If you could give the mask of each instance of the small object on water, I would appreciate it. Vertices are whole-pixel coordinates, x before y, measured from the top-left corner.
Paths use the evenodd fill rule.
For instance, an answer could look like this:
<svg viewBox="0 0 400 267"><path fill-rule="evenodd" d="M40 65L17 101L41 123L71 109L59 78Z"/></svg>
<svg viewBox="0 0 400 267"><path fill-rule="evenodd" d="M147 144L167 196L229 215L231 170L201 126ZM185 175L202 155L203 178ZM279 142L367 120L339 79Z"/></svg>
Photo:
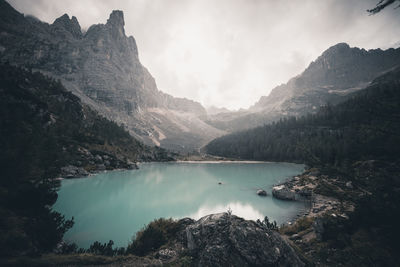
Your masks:
<svg viewBox="0 0 400 267"><path fill-rule="evenodd" d="M257 191L257 195L262 196L267 196L267 192L264 190L260 189L258 190Z"/></svg>
<svg viewBox="0 0 400 267"><path fill-rule="evenodd" d="M218 182L219 185L222 185L222 182Z"/></svg>

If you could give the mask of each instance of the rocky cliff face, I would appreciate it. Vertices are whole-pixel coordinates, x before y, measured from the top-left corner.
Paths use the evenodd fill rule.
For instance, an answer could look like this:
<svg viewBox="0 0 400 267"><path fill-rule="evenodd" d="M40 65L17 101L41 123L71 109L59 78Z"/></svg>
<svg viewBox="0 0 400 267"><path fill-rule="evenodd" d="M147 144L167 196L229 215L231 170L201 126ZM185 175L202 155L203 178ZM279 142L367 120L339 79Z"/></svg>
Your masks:
<svg viewBox="0 0 400 267"><path fill-rule="evenodd" d="M34 73L8 65L0 64L0 139L8 141L0 143L0 165L3 170L3 177L9 177L13 180L26 178L31 179L46 177L53 178L60 175L67 178L88 176L89 173L120 168L136 168L135 161L155 161L174 160L163 149L145 146L132 137L121 127L99 115L81 102L78 97L67 91L61 84L38 73Z"/></svg>
<svg viewBox="0 0 400 267"><path fill-rule="evenodd" d="M228 121L221 118L221 115L212 117L209 123L221 129L226 129L231 131L249 128L257 126L274 121L285 116L298 116L317 111L320 106L328 103L335 104L344 101L350 93L357 91L364 88L375 78L388 71L393 69L400 64L400 48L384 50L378 49L366 51L365 49L351 48L347 43L340 43L329 48L319 57L313 62L308 67L303 73L291 79L285 84L278 86L272 90L268 96L264 96L248 110L237 116L232 116ZM227 117L228 113L223 116Z"/></svg>
<svg viewBox="0 0 400 267"><path fill-rule="evenodd" d="M122 11L113 11L105 24L92 25L86 33L82 33L78 20L65 14L49 25L31 17L26 17L15 10L5 1L0 1L1 14L0 21L0 61L38 70L44 73L61 80L65 87L81 98L83 102L89 105L103 115L112 120L127 127L132 134L147 143L158 145L178 150L188 150L195 149L224 132L207 125L197 117L206 114L205 110L199 103L181 98L175 98L158 90L154 79L145 67L140 63L137 46L135 40L132 36L126 36L124 29L124 17Z"/></svg>
<svg viewBox="0 0 400 267"><path fill-rule="evenodd" d="M384 51L380 49L366 51L365 49L351 48L347 43L340 43L329 48L319 57L300 75L291 79L287 84L279 86L272 90L269 96L261 98L252 108L253 110L274 111L279 111L284 114L293 115L300 115L307 112L311 112L320 106L326 104L328 101L334 103L344 100L346 95L350 93L364 88L375 78L399 65L400 63L400 49L389 49Z"/></svg>

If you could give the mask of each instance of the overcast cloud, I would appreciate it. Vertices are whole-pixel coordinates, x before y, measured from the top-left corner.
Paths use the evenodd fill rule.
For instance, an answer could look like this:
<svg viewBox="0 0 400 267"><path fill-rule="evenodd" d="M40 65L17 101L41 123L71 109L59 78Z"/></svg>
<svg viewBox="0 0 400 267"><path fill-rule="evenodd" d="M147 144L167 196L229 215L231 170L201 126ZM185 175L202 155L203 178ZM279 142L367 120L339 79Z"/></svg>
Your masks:
<svg viewBox="0 0 400 267"><path fill-rule="evenodd" d="M387 8L377 15L369 16L365 10L374 6L379 0L324 0L306 1L286 0L282 1L240 0L136 0L129 1L107 0L73 0L65 1L43 0L8 0L10 4L22 13L31 14L46 22L51 23L58 17L65 13L76 16L82 28L88 28L91 24L104 23L113 9L124 10L126 34L135 36L142 64L146 66L155 78L159 89L172 95L196 100L207 106L212 105L237 109L249 107L263 95L268 95L271 89L303 71L307 65L329 47L339 42L346 42L353 46L361 47L367 49L396 47L400 46L400 9Z"/></svg>

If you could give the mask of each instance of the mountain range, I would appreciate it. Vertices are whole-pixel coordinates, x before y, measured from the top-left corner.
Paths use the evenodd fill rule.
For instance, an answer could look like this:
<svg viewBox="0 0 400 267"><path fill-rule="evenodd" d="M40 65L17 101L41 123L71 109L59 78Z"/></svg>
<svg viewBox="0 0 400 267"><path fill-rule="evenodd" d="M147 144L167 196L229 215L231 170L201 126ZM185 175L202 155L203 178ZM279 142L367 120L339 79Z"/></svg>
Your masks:
<svg viewBox="0 0 400 267"><path fill-rule="evenodd" d="M82 30L77 19L66 14L49 24L29 15L20 14L4 0L0 0L0 167L2 171L0 182L0 264L4 266L2 257L10 257L9 265L63 265L96 264L103 255L111 256L102 260L137 265L145 263L181 265L244 265L311 266L318 265L339 266L395 266L399 261L398 257L400 232L395 215L400 213L400 149L400 48L366 50L339 43L327 49L300 74L274 89L248 109L235 111L214 107L205 108L198 102L165 94L158 89L154 78L141 63L135 39L125 34L123 11L113 11L105 24L92 25L86 32ZM172 161L177 157L203 160L211 155L250 160L296 162L308 165L305 172L271 189L273 194L278 191L308 196L311 204L307 212L292 224L279 227L265 216L264 221L249 222L232 215L230 209L224 214L206 216L199 220L183 219L178 222L162 219L155 220L139 232L127 248L112 249L113 240L106 244L95 242L88 250L80 249L74 244L64 243L63 236L74 223L74 218L67 218L53 209L61 179L85 176L99 171L136 168L139 161ZM169 151L188 152L187 157ZM47 260L50 264L41 264L39 260ZM210 154L192 155L198 151Z"/></svg>
<svg viewBox="0 0 400 267"><path fill-rule="evenodd" d="M66 14L58 18L51 24L45 23L31 16L25 16L14 9L5 1L0 1L0 30L1 34L0 49L0 61L39 71L56 79L60 79L65 87L80 98L84 102L102 115L126 127L132 135L145 143L164 147L175 150L190 150L201 146L224 132L213 127L203 122L198 117L206 114L206 110L198 103L187 99L173 97L158 90L154 79L146 68L140 62L135 38L126 36L124 29L124 17L122 11L113 11L105 24L92 25L84 34L75 16L71 18Z"/></svg>
<svg viewBox="0 0 400 267"><path fill-rule="evenodd" d="M400 64L400 48L384 50L379 49L371 50L352 48L347 44L340 43L329 48L305 69L302 73L283 84L274 88L268 96L263 96L250 108L232 112L226 109L210 108L206 110L200 103L183 98L177 98L164 93L158 89L155 80L146 68L141 64L135 38L126 36L124 28L124 16L122 11L113 11L106 23L93 25L83 32L76 17L70 17L66 14L58 18L50 25L31 16L21 14L4 1L0 1L0 62L39 71L62 82L65 88L80 98L82 102L103 116L125 127L134 137L148 145L154 145L181 152L190 152L198 150L212 140L225 134L258 126L289 116L299 116L317 111L319 107L329 103L335 104L346 100L349 94L364 88L375 78Z"/></svg>
<svg viewBox="0 0 400 267"><path fill-rule="evenodd" d="M208 123L220 129L230 132L251 128L275 121L281 118L291 116L300 116L310 113L314 113L322 106L328 103L335 104L342 102L347 99L350 94L366 87L377 77L386 72L393 70L396 66L400 65L400 48L383 50L379 49L368 50L362 49L356 47L352 48L346 43L339 43L327 49L299 75L291 79L285 84L275 87L268 96L263 96L252 106L248 110L236 112L218 114L210 117Z"/></svg>

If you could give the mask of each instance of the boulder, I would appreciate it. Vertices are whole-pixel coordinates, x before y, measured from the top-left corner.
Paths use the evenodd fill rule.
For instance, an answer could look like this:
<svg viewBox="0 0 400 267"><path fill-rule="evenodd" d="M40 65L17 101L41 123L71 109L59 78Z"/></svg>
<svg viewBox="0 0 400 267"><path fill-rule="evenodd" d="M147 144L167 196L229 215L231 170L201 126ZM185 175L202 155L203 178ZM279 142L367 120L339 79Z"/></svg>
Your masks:
<svg viewBox="0 0 400 267"><path fill-rule="evenodd" d="M106 166L103 164L98 164L97 163L96 168L98 171L102 171L106 170Z"/></svg>
<svg viewBox="0 0 400 267"><path fill-rule="evenodd" d="M79 167L72 165L67 165L69 166L62 167L61 170L61 176L67 178L75 178L88 176L89 174L86 170L81 167Z"/></svg>
<svg viewBox="0 0 400 267"><path fill-rule="evenodd" d="M185 246L194 259L193 265L196 266L305 266L290 245L282 238L278 232L267 229L253 221L249 221L227 213L216 214L208 215L187 225L181 232Z"/></svg>
<svg viewBox="0 0 400 267"><path fill-rule="evenodd" d="M272 195L276 198L284 200L296 200L296 193L293 191L292 191L284 185L277 185L279 186L274 186L272 190Z"/></svg>
<svg viewBox="0 0 400 267"><path fill-rule="evenodd" d="M139 169L136 163L131 161L128 159L126 162L128 170L129 169Z"/></svg>
<svg viewBox="0 0 400 267"><path fill-rule="evenodd" d="M262 196L267 196L267 192L264 190L260 189L258 190L257 191L257 195Z"/></svg>
<svg viewBox="0 0 400 267"><path fill-rule="evenodd" d="M166 249L162 249L158 251L157 256L159 258L164 259L162 260L167 260L177 256L177 252L173 250L171 250L167 248Z"/></svg>
<svg viewBox="0 0 400 267"><path fill-rule="evenodd" d="M103 161L102 157L100 155L96 155L95 158L96 162L98 162L98 163Z"/></svg>

